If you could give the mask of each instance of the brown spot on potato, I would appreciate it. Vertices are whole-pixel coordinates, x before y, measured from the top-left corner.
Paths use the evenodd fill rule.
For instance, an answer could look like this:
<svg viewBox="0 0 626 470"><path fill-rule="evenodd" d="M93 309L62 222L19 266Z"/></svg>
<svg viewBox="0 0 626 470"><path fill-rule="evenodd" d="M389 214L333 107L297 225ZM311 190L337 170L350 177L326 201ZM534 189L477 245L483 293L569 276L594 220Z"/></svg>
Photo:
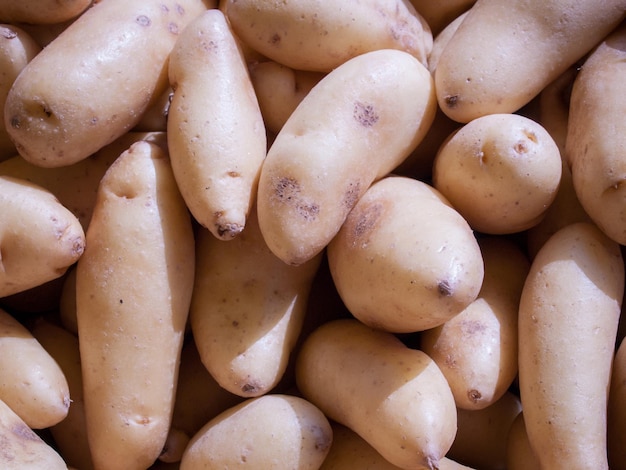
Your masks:
<svg viewBox="0 0 626 470"><path fill-rule="evenodd" d="M252 382L250 383L245 383L241 388L242 392L247 395L253 395L257 393L257 392L261 390L261 386L256 383Z"/></svg>
<svg viewBox="0 0 626 470"><path fill-rule="evenodd" d="M353 114L354 119L361 125L364 127L371 127L375 125L379 120L379 116L376 111L373 105L360 102L356 102L354 105Z"/></svg>
<svg viewBox="0 0 626 470"><path fill-rule="evenodd" d="M452 295L453 291L452 287L449 282L450 281L444 280L443 280L438 283L437 287L438 291L441 296L448 297Z"/></svg>
<svg viewBox="0 0 626 470"><path fill-rule="evenodd" d="M520 154L524 154L528 152L528 147L525 141L521 140L517 142L516 142L513 148L516 153Z"/></svg>
<svg viewBox="0 0 626 470"><path fill-rule="evenodd" d="M135 22L141 26L147 27L151 25L151 21L150 18L145 15L140 15L136 18Z"/></svg>
<svg viewBox="0 0 626 470"><path fill-rule="evenodd" d="M10 124L12 128L19 129L21 126L21 121L19 117L20 116L15 115L10 118Z"/></svg>
<svg viewBox="0 0 626 470"><path fill-rule="evenodd" d="M350 210L354 207L358 200L360 196L361 192L361 183L357 180L357 181L348 183L348 189L345 191L344 196L342 203L346 209Z"/></svg>
<svg viewBox="0 0 626 470"><path fill-rule="evenodd" d="M17 37L17 33L14 31L8 28L0 28L1 35L6 39L13 39Z"/></svg>
<svg viewBox="0 0 626 470"><path fill-rule="evenodd" d="M169 22L168 25L168 31L173 34L177 35L179 32L179 28L177 23L173 22Z"/></svg>
<svg viewBox="0 0 626 470"><path fill-rule="evenodd" d="M444 101L447 107L452 108L453 108L457 107L459 100L459 96L460 95L457 94L453 95L448 95L444 97Z"/></svg>
<svg viewBox="0 0 626 470"><path fill-rule="evenodd" d="M274 193L279 201L293 206L297 213L306 220L312 220L316 218L319 213L320 209L319 205L314 202L310 202L301 197L301 187L296 179L288 177L279 177L274 185Z"/></svg>
<svg viewBox="0 0 626 470"><path fill-rule="evenodd" d="M235 171L230 171L227 173L229 177L236 178L241 177L241 174L239 172Z"/></svg>
<svg viewBox="0 0 626 470"><path fill-rule="evenodd" d="M348 233L348 240L351 245L355 245L360 242L361 244L367 236L378 224L384 209L382 203L375 202L361 209L357 214L357 218Z"/></svg>
<svg viewBox="0 0 626 470"><path fill-rule="evenodd" d="M275 46L280 44L282 39L280 35L278 33L274 33L270 38L269 43Z"/></svg>
<svg viewBox="0 0 626 470"><path fill-rule="evenodd" d="M482 398L482 394L477 390L473 389L468 391L468 397L470 401L474 403L478 403Z"/></svg>
<svg viewBox="0 0 626 470"><path fill-rule="evenodd" d="M311 433L314 437L315 441L315 449L321 452L321 453L325 453L330 447L332 443L332 436L327 433L323 428L317 425L311 425L310 428Z"/></svg>

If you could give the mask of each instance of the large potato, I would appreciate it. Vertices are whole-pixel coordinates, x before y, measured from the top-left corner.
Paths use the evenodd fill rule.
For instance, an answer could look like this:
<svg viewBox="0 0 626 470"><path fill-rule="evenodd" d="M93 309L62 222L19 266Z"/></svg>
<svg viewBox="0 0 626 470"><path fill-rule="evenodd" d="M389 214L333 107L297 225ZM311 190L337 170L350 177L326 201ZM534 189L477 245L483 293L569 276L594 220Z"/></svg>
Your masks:
<svg viewBox="0 0 626 470"><path fill-rule="evenodd" d="M348 427L358 434L391 463L406 470L439 468L439 463L451 446L457 430L456 409L449 385L437 365L422 351L408 348L400 340L390 333L372 329L354 319L341 319L325 323L307 337L297 357L296 368L297 386L303 396L322 410L328 418Z"/></svg>
<svg viewBox="0 0 626 470"><path fill-rule="evenodd" d="M259 224L269 248L287 264L300 264L320 253L337 232L349 212L373 181L386 175L401 163L423 138L431 124L436 110L431 75L423 65L408 53L395 50L378 50L355 57L326 75L304 98L282 128L270 148L261 171L257 201Z"/></svg>
<svg viewBox="0 0 626 470"><path fill-rule="evenodd" d="M180 353L190 304L194 270L194 242L190 216L177 187L167 156L158 145L139 140L122 154L107 171L101 182L91 222L87 231L87 248L76 269L76 303L87 432L94 465L100 469L146 469L160 455L168 433L174 401Z"/></svg>
<svg viewBox="0 0 626 470"><path fill-rule="evenodd" d="M165 0L161 1L129 0L108 0L96 3L63 31L25 66L8 94L4 110L5 125L20 154L31 163L46 167L65 166L85 158L123 134L137 124L153 98L168 87L166 65L168 56L180 32L190 21L207 8L203 0Z"/></svg>
<svg viewBox="0 0 626 470"><path fill-rule="evenodd" d="M289 0L278 3L259 0L225 0L222 6L236 34L248 45L270 59L294 69L328 72L355 56L375 50L384 49L402 50L412 55L426 66L433 40L431 31L427 23L416 11L408 0L391 0L383 2L375 0L344 0L340 6L319 0Z"/></svg>
<svg viewBox="0 0 626 470"><path fill-rule="evenodd" d="M389 176L373 184L356 204L337 234L329 244L327 251L329 266L338 292L346 306L355 317L367 325L396 333L416 332L436 327L458 314L475 300L481 288L484 271L482 253L473 232L461 215L451 207L435 189L423 182L405 177Z"/></svg>

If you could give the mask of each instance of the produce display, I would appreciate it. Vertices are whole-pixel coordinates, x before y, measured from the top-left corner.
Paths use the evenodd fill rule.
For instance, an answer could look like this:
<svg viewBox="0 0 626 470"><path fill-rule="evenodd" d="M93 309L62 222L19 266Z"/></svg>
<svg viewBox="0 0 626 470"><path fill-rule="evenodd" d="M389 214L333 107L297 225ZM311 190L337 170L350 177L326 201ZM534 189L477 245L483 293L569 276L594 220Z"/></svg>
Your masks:
<svg viewBox="0 0 626 470"><path fill-rule="evenodd" d="M626 0L445 0L344 0L330 3L317 0L0 0L0 459L0 469L133 470L203 469L304 470L425 470L626 469L626 317L622 314L626 274Z"/></svg>

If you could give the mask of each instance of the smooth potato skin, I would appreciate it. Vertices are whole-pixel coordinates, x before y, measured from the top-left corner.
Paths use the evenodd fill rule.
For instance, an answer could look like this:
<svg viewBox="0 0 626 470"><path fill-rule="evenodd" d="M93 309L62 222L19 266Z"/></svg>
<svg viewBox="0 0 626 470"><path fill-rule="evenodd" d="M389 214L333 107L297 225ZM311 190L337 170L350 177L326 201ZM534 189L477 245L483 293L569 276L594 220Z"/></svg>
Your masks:
<svg viewBox="0 0 626 470"><path fill-rule="evenodd" d="M85 158L131 129L137 124L153 98L167 88L166 61L179 33L189 21L207 8L202 0L165 0L161 2L138 0L107 0L96 4L77 19L30 61L16 80L7 97L4 112L5 125L20 154L31 163L45 167L65 166ZM64 77L52 81L49 77Z"/></svg>
<svg viewBox="0 0 626 470"><path fill-rule="evenodd" d="M587 223L575 223L560 229L543 246L534 258L521 295L519 310L519 387L529 441L541 464L541 468L607 469L607 398L616 337L624 288L624 265L618 244L608 238L594 225Z"/></svg>
<svg viewBox="0 0 626 470"><path fill-rule="evenodd" d="M92 4L92 0L0 0L0 22L13 23L42 24L55 24L70 21L82 14Z"/></svg>
<svg viewBox="0 0 626 470"><path fill-rule="evenodd" d="M147 468L160 454L169 429L175 394L179 360L190 302L194 270L194 243L190 216L176 185L167 156L158 145L142 141L134 144L116 160L102 179L94 212L87 234L87 250L77 266L76 281L76 303L85 406L89 442L95 468Z"/></svg>

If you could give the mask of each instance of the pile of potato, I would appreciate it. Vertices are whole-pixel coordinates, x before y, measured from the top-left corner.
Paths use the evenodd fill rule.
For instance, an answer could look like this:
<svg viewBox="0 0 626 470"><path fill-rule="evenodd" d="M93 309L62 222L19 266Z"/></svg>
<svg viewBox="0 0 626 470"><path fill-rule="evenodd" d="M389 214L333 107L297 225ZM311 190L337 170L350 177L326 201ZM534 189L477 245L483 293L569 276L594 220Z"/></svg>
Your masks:
<svg viewBox="0 0 626 470"><path fill-rule="evenodd" d="M621 318L625 282L626 208L626 0L512 0L341 0L241 0L0 0L0 268L0 467L8 469L370 469L626 469L626 350Z"/></svg>

